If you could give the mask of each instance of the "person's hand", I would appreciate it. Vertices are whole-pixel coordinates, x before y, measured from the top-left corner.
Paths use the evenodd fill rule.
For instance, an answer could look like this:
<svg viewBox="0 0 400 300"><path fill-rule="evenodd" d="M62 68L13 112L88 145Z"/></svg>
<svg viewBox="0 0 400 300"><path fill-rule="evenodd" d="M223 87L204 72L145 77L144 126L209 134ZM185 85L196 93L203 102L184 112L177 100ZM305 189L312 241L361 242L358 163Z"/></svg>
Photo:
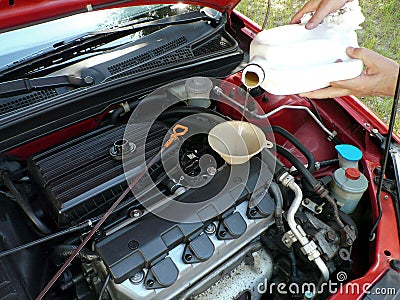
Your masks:
<svg viewBox="0 0 400 300"><path fill-rule="evenodd" d="M329 87L305 93L300 94L300 96L317 99L339 97L347 95L362 96L394 96L399 72L399 64L392 60L370 50L363 48L355 48L349 47L346 51L350 57L359 59L363 61L366 67L363 73L359 76L353 79L333 82L331 82Z"/></svg>
<svg viewBox="0 0 400 300"><path fill-rule="evenodd" d="M309 0L295 15L290 22L292 24L298 24L303 16L305 14L312 11L315 11L315 13L311 19L307 23L305 26L308 29L313 29L318 26L325 17L330 13L335 11L339 9L343 6L348 2L353 0Z"/></svg>

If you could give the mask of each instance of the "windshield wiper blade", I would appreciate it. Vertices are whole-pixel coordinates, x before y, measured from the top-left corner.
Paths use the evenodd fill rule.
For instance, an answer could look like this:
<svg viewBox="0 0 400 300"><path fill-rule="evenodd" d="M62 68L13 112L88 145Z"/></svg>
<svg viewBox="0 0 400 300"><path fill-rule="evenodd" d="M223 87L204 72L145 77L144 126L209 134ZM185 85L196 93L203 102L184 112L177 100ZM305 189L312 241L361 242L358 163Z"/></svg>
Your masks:
<svg viewBox="0 0 400 300"><path fill-rule="evenodd" d="M0 71L0 79L4 80L16 78L20 76L26 76L30 72L41 69L70 60L72 58L83 55L94 48L104 45L125 36L150 27L156 27L192 23L200 21L208 21L217 25L220 19L218 15L214 16L200 11L195 11L152 21L144 22L132 25L90 33L68 41L59 42L49 49L38 52L38 53L16 62Z"/></svg>
<svg viewBox="0 0 400 300"><path fill-rule="evenodd" d="M89 77L83 79L78 77L65 75L48 77L28 79L26 78L0 83L0 97L4 98L9 97L25 94L35 91L47 89L51 88L64 87L83 87L91 85L94 81Z"/></svg>
<svg viewBox="0 0 400 300"><path fill-rule="evenodd" d="M168 17L162 19L145 22L140 23L136 25L124 26L101 31L97 31L92 34L96 35L100 35L120 32L121 33L129 33L133 32L154 26L154 27L170 25L174 25L191 23L201 21L205 21L218 22L218 19L210 16L199 11L191 12L174 16Z"/></svg>

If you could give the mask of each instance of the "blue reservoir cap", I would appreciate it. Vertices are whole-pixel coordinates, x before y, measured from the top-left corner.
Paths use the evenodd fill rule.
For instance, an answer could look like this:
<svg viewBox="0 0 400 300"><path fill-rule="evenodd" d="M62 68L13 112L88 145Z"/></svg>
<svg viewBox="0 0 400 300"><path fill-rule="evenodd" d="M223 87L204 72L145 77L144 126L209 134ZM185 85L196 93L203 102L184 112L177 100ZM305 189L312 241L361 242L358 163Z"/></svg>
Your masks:
<svg viewBox="0 0 400 300"><path fill-rule="evenodd" d="M335 148L338 152L345 160L352 161L359 161L362 157L362 151L358 148L352 145L346 144L343 144L335 146Z"/></svg>

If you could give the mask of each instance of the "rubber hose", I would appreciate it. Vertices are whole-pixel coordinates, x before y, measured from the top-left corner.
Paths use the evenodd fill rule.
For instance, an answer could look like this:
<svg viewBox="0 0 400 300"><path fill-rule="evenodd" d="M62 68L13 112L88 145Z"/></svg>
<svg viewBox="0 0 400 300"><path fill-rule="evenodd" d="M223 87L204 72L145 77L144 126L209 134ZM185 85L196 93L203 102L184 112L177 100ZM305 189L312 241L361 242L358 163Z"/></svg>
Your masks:
<svg viewBox="0 0 400 300"><path fill-rule="evenodd" d="M291 276L294 278L298 277L297 276L297 265L295 255L293 251L293 249L292 248L288 255L290 261L291 271Z"/></svg>
<svg viewBox="0 0 400 300"><path fill-rule="evenodd" d="M272 130L274 133L278 133L280 135L285 138L299 150L304 156L307 160L308 164L308 169L311 174L315 171L315 159L313 155L297 138L284 128L277 126L271 126Z"/></svg>
<svg viewBox="0 0 400 300"><path fill-rule="evenodd" d="M312 187L317 186L318 182L312 175L299 159L290 152L283 147L279 145L276 145L276 150L278 154L279 154L289 161Z"/></svg>
<svg viewBox="0 0 400 300"><path fill-rule="evenodd" d="M275 220L278 230L283 231L284 231L284 227L282 218L283 208L283 197L280 189L277 183L273 182L272 181L269 188L269 192L271 192L274 198L275 202Z"/></svg>
<svg viewBox="0 0 400 300"><path fill-rule="evenodd" d="M100 292L98 300L103 300L103 297L107 288L107 286L111 278L111 276L112 275L108 274L105 280L102 288Z"/></svg>
<svg viewBox="0 0 400 300"><path fill-rule="evenodd" d="M111 123L113 124L117 123L117 121L121 114L122 114L126 111L125 110L122 106L118 106L112 113L111 118ZM130 110L132 110L142 101L134 101L129 103L128 103Z"/></svg>
<svg viewBox="0 0 400 300"><path fill-rule="evenodd" d="M315 163L315 166L316 170L320 170L320 169L331 165L338 164L339 160L337 159L329 159L331 160L326 160L318 162ZM294 176L298 174L297 170L290 173Z"/></svg>
<svg viewBox="0 0 400 300"><path fill-rule="evenodd" d="M287 168L285 166L269 149L265 148L263 148L261 154L262 152L261 158L262 156L263 161L268 167L268 168L274 175L276 179L279 179L281 175L282 175L287 172Z"/></svg>
<svg viewBox="0 0 400 300"><path fill-rule="evenodd" d="M120 106L118 107L112 112L111 119L111 123L113 124L117 123L117 121L121 114L124 113L124 108Z"/></svg>
<svg viewBox="0 0 400 300"><path fill-rule="evenodd" d="M337 159L329 159L331 160L327 160L318 162L319 166L319 168L321 168L335 164L337 164L339 160Z"/></svg>
<svg viewBox="0 0 400 300"><path fill-rule="evenodd" d="M310 98L305 97L305 99L309 102L313 109L315 113L315 114L321 123L323 123L323 120L316 105L315 104Z"/></svg>

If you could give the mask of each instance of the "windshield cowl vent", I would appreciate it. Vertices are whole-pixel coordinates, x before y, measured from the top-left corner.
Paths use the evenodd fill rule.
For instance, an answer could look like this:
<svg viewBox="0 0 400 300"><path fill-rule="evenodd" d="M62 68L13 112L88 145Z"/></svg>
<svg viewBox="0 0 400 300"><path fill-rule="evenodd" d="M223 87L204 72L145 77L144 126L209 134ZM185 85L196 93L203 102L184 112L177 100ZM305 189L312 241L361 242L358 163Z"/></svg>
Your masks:
<svg viewBox="0 0 400 300"><path fill-rule="evenodd" d="M43 101L58 95L58 92L54 89L48 89L44 90L38 91L22 96L18 96L6 98L0 98L0 116L4 117L8 115L27 108L35 104L41 103Z"/></svg>

